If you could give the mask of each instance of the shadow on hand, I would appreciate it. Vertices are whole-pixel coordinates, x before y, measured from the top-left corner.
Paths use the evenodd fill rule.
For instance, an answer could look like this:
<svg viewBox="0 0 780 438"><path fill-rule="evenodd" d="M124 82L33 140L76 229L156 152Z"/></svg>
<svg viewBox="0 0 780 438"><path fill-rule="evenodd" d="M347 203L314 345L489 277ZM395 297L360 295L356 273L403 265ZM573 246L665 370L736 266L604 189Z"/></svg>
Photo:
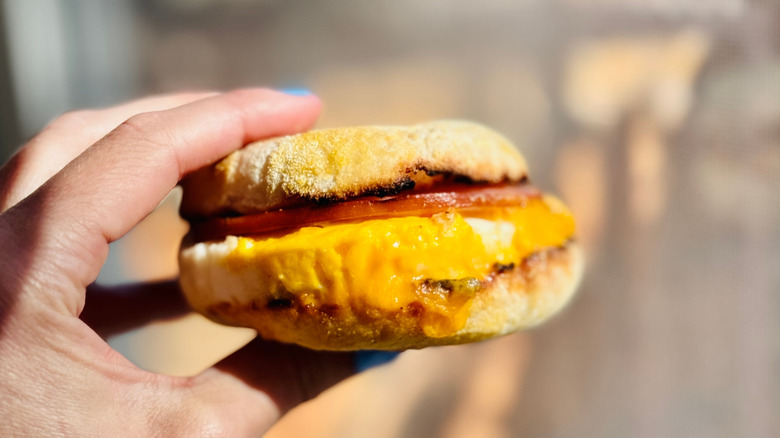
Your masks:
<svg viewBox="0 0 780 438"><path fill-rule="evenodd" d="M113 287L105 287L95 284L91 285L87 288L86 303L80 318L94 330L104 339L112 335L123 332L157 321L180 317L190 312L189 308L180 291L176 281L161 282L144 284L136 284Z"/></svg>
<svg viewBox="0 0 780 438"><path fill-rule="evenodd" d="M300 346L269 341L257 337L241 349L216 364L214 368L221 372L229 374L239 379L252 388L268 395L283 413L304 402L310 400L337 383L354 374L354 353L311 350Z"/></svg>

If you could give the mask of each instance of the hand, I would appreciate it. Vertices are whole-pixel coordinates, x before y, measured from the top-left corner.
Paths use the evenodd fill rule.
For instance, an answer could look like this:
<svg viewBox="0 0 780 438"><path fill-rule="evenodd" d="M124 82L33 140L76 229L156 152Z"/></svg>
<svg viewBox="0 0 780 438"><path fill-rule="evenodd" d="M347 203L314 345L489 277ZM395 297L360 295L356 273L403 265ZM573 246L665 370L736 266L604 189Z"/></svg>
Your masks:
<svg viewBox="0 0 780 438"><path fill-rule="evenodd" d="M293 96L267 90L244 90L221 94L210 93L158 96L103 110L74 112L58 118L20 150L0 172L0 366L0 435L157 436L257 436L269 428L283 413L354 373L353 354L325 353L256 340L199 375L187 378L159 375L139 369L106 344L98 333L135 325L160 314L182 312L184 307L173 283L131 287L118 295L91 286L107 256L109 243L121 237L156 207L182 176L254 140L307 130L318 116L320 104L314 96Z"/></svg>

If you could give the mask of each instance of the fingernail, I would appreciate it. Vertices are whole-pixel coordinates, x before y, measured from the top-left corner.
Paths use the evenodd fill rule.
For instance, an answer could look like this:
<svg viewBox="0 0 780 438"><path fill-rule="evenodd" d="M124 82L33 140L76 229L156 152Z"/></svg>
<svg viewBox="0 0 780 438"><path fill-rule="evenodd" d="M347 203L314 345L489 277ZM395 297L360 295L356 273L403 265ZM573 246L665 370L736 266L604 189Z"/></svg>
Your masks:
<svg viewBox="0 0 780 438"><path fill-rule="evenodd" d="M388 363L397 358L400 352L396 351L384 351L362 350L354 353L354 365L356 372L362 372Z"/></svg>
<svg viewBox="0 0 780 438"><path fill-rule="evenodd" d="M307 96L312 94L313 93L309 90L305 88L299 87L291 87L287 88L283 88L278 90L279 91L286 94L294 96Z"/></svg>

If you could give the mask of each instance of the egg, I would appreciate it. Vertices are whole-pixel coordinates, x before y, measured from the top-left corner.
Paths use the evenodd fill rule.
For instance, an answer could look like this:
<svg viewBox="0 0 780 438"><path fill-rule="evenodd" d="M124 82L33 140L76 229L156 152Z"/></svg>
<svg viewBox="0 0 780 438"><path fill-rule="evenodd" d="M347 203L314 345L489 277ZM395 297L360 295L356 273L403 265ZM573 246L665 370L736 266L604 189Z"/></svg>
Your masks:
<svg viewBox="0 0 780 438"><path fill-rule="evenodd" d="M530 255L546 248L562 246L573 236L575 226L571 214L561 202L550 196L527 199L524 205L508 207L490 207L466 211L446 211L427 217L411 216L369 220L362 222L303 227L278 237L230 236L221 241L200 242L182 249L182 258L201 274L191 280L219 284L224 302L245 303L266 296L266 302L283 304L294 300L305 306L319 307L325 305L355 308L373 308L391 312L416 303L425 309L421 327L427 336L442 337L456 332L465 324L472 299L480 283L486 281L498 270L517 265ZM209 289L194 286L193 290Z"/></svg>

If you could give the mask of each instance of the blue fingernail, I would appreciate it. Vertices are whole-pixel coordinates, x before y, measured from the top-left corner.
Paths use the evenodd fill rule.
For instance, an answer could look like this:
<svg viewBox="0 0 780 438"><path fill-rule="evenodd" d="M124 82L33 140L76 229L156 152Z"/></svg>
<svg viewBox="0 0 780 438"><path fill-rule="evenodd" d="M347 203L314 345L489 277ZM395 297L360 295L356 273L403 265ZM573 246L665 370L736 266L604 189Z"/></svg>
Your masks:
<svg viewBox="0 0 780 438"><path fill-rule="evenodd" d="M362 350L354 353L354 365L356 372L362 372L381 365L387 364L397 358L400 352L396 351L384 351Z"/></svg>
<svg viewBox="0 0 780 438"><path fill-rule="evenodd" d="M290 87L288 88L284 88L277 90L279 91L286 94L296 96L307 96L312 94L312 92L305 88L299 87Z"/></svg>

